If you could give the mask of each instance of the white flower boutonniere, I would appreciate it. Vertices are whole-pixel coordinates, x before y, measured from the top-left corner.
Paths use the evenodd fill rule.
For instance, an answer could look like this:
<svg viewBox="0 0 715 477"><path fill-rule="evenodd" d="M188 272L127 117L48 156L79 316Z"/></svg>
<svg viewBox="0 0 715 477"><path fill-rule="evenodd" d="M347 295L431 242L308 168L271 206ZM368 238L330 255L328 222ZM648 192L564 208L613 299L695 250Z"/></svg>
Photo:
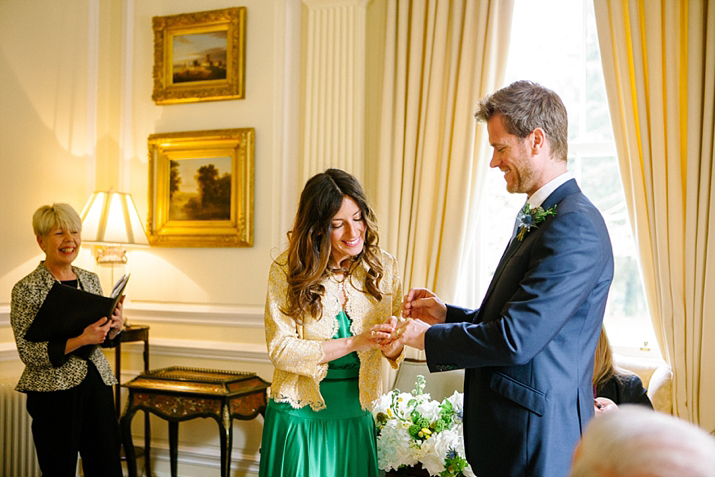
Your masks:
<svg viewBox="0 0 715 477"><path fill-rule="evenodd" d="M541 207L529 208L529 204L525 204L522 210L517 214L518 228L518 232L516 238L521 242L524 238L525 234L531 230L531 228L535 228L546 219L547 216L555 216L556 214L557 204L545 210Z"/></svg>

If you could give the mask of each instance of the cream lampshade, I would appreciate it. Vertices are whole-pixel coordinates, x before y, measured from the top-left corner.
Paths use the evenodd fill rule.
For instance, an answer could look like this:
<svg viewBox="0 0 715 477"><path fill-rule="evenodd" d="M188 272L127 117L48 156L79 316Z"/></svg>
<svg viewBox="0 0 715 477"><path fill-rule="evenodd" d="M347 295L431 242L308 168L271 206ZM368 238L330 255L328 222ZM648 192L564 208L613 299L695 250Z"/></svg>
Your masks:
<svg viewBox="0 0 715 477"><path fill-rule="evenodd" d="M94 192L85 206L81 214L82 226L82 241L86 243L94 243L105 246L97 251L97 262L113 264L127 262L125 245L149 246L149 243L135 206L130 194L111 190Z"/></svg>

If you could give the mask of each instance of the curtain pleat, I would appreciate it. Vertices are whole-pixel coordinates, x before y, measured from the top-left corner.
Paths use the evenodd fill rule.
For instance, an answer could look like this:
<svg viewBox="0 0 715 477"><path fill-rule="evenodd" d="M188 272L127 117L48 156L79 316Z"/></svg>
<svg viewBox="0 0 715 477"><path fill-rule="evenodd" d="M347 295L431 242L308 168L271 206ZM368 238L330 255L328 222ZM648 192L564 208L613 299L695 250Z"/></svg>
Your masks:
<svg viewBox="0 0 715 477"><path fill-rule="evenodd" d="M405 290L417 286L430 288L447 301L453 299L469 231L474 229L475 206L489 158L476 152L486 152L486 131L476 125L473 115L478 100L502 85L505 70L513 6L513 0L389 0L387 9L385 67L383 86L377 189L375 201L380 223L382 245L397 257L401 267Z"/></svg>
<svg viewBox="0 0 715 477"><path fill-rule="evenodd" d="M711 430L715 428L715 406L711 397L715 389L715 314L713 310L715 290L715 257L707 252L715 249L713 177L715 102L715 7L704 0L594 0L599 40L607 93L628 209L638 246L647 300L661 350L674 372L673 402L675 414Z"/></svg>
<svg viewBox="0 0 715 477"><path fill-rule="evenodd" d="M486 132L480 131L472 115L480 97L497 89L503 81L505 64L503 60L508 46L513 1L392 0L388 3L384 81L383 86L379 167L376 203L381 225L381 237L386 248L396 255L404 270L403 279L406 289L412 286L427 286L448 300L454 295L466 231L474 226L470 223L472 198L479 195L480 172L488 162L488 158L476 158L479 140L486 144Z"/></svg>

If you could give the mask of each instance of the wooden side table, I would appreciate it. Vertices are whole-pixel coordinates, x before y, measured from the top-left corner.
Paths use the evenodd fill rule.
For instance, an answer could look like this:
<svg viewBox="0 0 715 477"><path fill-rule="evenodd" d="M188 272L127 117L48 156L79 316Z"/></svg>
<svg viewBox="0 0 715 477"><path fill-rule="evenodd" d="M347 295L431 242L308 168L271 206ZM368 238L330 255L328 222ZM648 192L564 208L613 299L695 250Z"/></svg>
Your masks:
<svg viewBox="0 0 715 477"><path fill-rule="evenodd" d="M159 417L168 421L171 469L171 477L177 477L178 437L178 423L185 420L210 417L216 420L219 426L221 449L221 477L229 477L232 445L232 419L251 420L259 414L264 414L267 401L267 388L271 385L253 373L235 372L179 367L169 367L143 373L123 386L129 389L126 409L120 421L129 476L136 477L137 473L135 456L130 429L133 416L139 410L153 413ZM148 442L144 457L148 463L149 455ZM150 470L147 465L147 477L150 477Z"/></svg>
<svg viewBox="0 0 715 477"><path fill-rule="evenodd" d="M143 358L144 372L149 371L149 326L143 325L126 325L119 336L120 338L115 347L115 375L118 383L115 387L115 403L117 418L119 418L121 410L120 403L121 405L121 347L123 342L130 342L143 341ZM151 440L149 415L145 412L144 421L144 451L139 453L144 455L144 464L146 475L150 476L150 461L148 452ZM123 457L126 458L126 449ZM136 454L133 458L135 464Z"/></svg>
<svg viewBox="0 0 715 477"><path fill-rule="evenodd" d="M115 348L115 375L120 384L115 387L115 403L117 416L120 417L120 396L121 374L121 347L122 343L127 342L143 341L144 345L143 356L144 372L149 371L149 326L143 325L128 325L123 328L120 339Z"/></svg>

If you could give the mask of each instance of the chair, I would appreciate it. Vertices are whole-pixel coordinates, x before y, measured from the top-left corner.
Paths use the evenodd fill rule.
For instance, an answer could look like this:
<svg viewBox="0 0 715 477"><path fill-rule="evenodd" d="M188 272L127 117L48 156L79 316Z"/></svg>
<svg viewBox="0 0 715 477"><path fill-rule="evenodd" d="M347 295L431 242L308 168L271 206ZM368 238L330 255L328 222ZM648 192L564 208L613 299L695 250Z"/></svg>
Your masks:
<svg viewBox="0 0 715 477"><path fill-rule="evenodd" d="M672 414L672 369L664 362L656 360L622 356L614 354L614 364L618 367L638 375L647 391L648 396L653 405L654 409L668 414Z"/></svg>
<svg viewBox="0 0 715 477"><path fill-rule="evenodd" d="M418 375L424 376L426 383L424 392L429 393L432 399L441 401L445 398L450 396L456 391L463 392L464 374L463 369L433 373L429 372L426 361L410 358L405 358L400 367L397 373L393 389L398 389L402 392L411 392L415 387Z"/></svg>

